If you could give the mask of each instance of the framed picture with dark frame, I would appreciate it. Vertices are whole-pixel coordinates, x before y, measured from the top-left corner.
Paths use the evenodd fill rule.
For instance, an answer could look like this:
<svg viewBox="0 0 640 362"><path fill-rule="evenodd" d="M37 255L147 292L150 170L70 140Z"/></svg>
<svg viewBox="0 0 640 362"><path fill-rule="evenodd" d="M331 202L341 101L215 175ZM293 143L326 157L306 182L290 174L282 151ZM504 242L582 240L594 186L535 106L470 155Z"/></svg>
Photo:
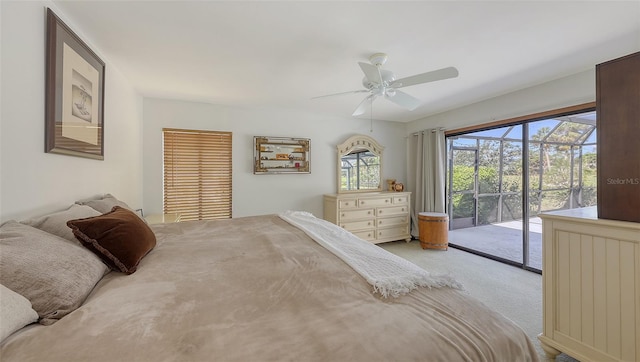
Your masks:
<svg viewBox="0 0 640 362"><path fill-rule="evenodd" d="M55 15L51 9L47 9L46 73L45 110L45 152L63 154L104 160L104 89L105 63L66 25Z"/></svg>

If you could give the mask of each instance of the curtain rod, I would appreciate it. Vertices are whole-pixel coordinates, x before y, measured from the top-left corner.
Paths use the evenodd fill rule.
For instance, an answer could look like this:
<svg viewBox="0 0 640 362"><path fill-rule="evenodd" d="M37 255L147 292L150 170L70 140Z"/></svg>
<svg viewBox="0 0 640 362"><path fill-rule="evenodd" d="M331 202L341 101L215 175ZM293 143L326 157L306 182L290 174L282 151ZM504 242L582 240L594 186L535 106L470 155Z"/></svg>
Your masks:
<svg viewBox="0 0 640 362"><path fill-rule="evenodd" d="M440 128L431 129L427 129L413 133L413 134L411 135L416 136L421 132L429 132L429 131L433 133L434 132L438 130L440 130L444 131L446 129L442 127L438 127Z"/></svg>

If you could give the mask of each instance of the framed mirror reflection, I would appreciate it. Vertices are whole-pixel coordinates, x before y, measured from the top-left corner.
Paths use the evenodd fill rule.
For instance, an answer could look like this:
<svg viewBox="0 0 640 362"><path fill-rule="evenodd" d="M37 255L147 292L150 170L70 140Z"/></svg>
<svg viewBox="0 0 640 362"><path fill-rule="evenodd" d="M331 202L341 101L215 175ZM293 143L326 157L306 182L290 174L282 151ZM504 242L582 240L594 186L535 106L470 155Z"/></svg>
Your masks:
<svg viewBox="0 0 640 362"><path fill-rule="evenodd" d="M342 144L338 145L337 173L338 177L337 184L338 193L382 191L382 184L381 180L382 170L382 156L384 147L372 138L365 135L356 135L345 140Z"/></svg>

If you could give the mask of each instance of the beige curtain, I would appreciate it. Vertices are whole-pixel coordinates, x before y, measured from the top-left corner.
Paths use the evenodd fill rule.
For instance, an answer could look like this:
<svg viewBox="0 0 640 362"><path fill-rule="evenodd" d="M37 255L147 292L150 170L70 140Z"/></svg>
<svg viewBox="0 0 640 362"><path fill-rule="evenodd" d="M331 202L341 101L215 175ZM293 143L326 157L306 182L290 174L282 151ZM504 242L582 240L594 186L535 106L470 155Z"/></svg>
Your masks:
<svg viewBox="0 0 640 362"><path fill-rule="evenodd" d="M411 216L412 224L411 235L418 237L418 212L445 212L446 157L446 151L444 130L439 129L421 131L409 137L407 144L407 167L408 173L407 189L411 192L412 205Z"/></svg>

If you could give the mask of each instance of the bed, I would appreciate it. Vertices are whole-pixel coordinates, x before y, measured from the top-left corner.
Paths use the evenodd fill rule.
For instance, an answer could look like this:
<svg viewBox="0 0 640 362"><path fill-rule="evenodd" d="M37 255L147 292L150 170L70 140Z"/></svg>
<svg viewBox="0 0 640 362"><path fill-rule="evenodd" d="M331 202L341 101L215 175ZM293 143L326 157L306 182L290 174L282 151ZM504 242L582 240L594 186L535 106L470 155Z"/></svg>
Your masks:
<svg viewBox="0 0 640 362"><path fill-rule="evenodd" d="M342 259L312 238L309 232L301 229L276 214L214 221L196 221L150 225L156 242L140 259L132 272L97 270L98 280L78 306L72 307L57 319L39 317L40 323L31 323L8 336L0 345L0 358L3 362L22 361L271 361L279 360L316 361L537 361L538 357L532 343L518 326L457 288L446 287L419 287L396 296L384 296ZM12 222L4 225L1 255L3 269L2 284L7 285L7 244L18 228L30 224ZM60 228L55 233L68 235L68 230Z"/></svg>

